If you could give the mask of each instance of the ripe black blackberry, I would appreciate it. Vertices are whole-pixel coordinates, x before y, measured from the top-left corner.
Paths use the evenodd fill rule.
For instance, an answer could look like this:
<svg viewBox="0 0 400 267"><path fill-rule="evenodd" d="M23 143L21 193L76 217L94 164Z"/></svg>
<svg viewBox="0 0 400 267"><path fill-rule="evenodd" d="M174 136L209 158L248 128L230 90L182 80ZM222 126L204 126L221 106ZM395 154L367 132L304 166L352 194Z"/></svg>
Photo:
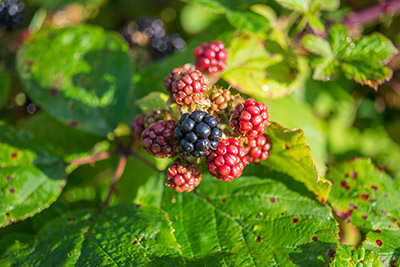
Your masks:
<svg viewBox="0 0 400 267"><path fill-rule="evenodd" d="M1 2L0 3L0 25L4 27L9 30L15 30L19 28L22 24L25 17L24 8L24 3L21 3L16 0L5 0Z"/></svg>
<svg viewBox="0 0 400 267"><path fill-rule="evenodd" d="M127 41L131 48L138 46L146 47L154 60L158 60L171 53L184 50L186 47L186 42L177 34L167 35L166 30L164 24L160 19L146 18L142 18L135 22L131 22L126 25L120 32L124 39Z"/></svg>
<svg viewBox="0 0 400 267"><path fill-rule="evenodd" d="M179 151L182 155L187 157L192 156L199 158L205 156L208 151L216 149L222 137L222 131L218 126L218 121L216 117L202 111L198 110L190 114L188 113L183 114L177 125L177 126L174 132L174 138L179 144Z"/></svg>

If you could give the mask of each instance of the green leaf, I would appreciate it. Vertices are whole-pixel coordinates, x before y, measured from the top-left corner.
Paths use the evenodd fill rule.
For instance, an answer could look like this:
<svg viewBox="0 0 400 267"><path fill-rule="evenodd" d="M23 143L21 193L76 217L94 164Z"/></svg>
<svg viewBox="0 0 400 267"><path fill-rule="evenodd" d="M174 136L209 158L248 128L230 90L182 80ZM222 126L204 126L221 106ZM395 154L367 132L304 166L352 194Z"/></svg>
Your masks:
<svg viewBox="0 0 400 267"><path fill-rule="evenodd" d="M320 14L316 13L318 14L308 14L307 17L309 21L309 23L314 32L316 32L320 34L324 33L325 28L324 25L320 19Z"/></svg>
<svg viewBox="0 0 400 267"><path fill-rule="evenodd" d="M166 103L169 97L169 96L163 93L159 92L151 92L146 96L136 101L135 104L136 105L140 108L143 113L145 113L149 111L158 109L162 109L166 107Z"/></svg>
<svg viewBox="0 0 400 267"><path fill-rule="evenodd" d="M26 90L32 99L57 119L69 125L94 134L105 135L117 126L123 114L130 88L133 72L127 45L116 33L109 33L98 27L85 25L73 28L40 31L27 40L19 51L18 56L18 68Z"/></svg>
<svg viewBox="0 0 400 267"><path fill-rule="evenodd" d="M399 266L395 263L400 263L400 233L396 231L384 230L380 231L368 232L366 239L363 243L365 248L376 252L382 258L382 262L384 266Z"/></svg>
<svg viewBox="0 0 400 267"><path fill-rule="evenodd" d="M315 54L322 55L312 64L316 70L314 74L314 79L323 80L330 80L340 67L347 78L352 79L361 84L370 86L375 89L381 84L391 78L392 74L392 70L384 65L397 51L392 42L381 34L376 33L366 36L364 36L357 40L353 41L349 35L348 29L342 25L338 24L331 27L329 31L329 40L332 53L327 53L326 41L322 42L320 37L310 37L308 34L302 42L306 49ZM323 48L319 49L317 48L324 43Z"/></svg>
<svg viewBox="0 0 400 267"><path fill-rule="evenodd" d="M275 1L287 8L305 13L309 10L309 1L307 0L277 0Z"/></svg>
<svg viewBox="0 0 400 267"><path fill-rule="evenodd" d="M28 132L35 137L33 141L35 145L40 146L45 150L52 154L61 158L66 162L69 162L78 157L83 157L88 155L95 144L101 140L98 136L83 132L67 126L59 122L53 118L46 112L41 112L29 118L21 121L19 125L22 129Z"/></svg>
<svg viewBox="0 0 400 267"><path fill-rule="evenodd" d="M182 265L179 246L176 241L169 220L164 212L157 208L151 207L131 206L118 206L106 208L99 213L84 210L73 212L51 222L38 233L37 239L32 242L15 244L3 255L2 263L6 265L25 266L153 266L177 266Z"/></svg>
<svg viewBox="0 0 400 267"><path fill-rule="evenodd" d="M229 23L233 26L237 28L242 30L246 30L253 33L260 33L265 32L269 30L270 24L268 20L264 17L258 14L248 11L230 11L226 13L226 17Z"/></svg>
<svg viewBox="0 0 400 267"><path fill-rule="evenodd" d="M64 166L60 160L41 151L32 147L32 139L25 133L17 132L6 126L0 126L0 200L0 228L14 222L20 220L30 217L46 208L57 199L65 184L65 170Z"/></svg>
<svg viewBox="0 0 400 267"><path fill-rule="evenodd" d="M161 207L169 214L174 232L183 254L189 266L226 266L272 266L276 265L287 266L297 265L304 266L327 266L329 262L328 251L336 248L337 236L337 226L328 207L290 190L278 181L271 180L266 177L259 178L250 176L243 176L229 183L217 179L208 175L204 176L198 189L190 193L178 193L162 185L163 175L154 176L146 194L142 193L143 200L158 202L154 196L162 195Z"/></svg>
<svg viewBox="0 0 400 267"><path fill-rule="evenodd" d="M11 78L9 74L7 72L0 70L0 109L4 106L8 99L9 94L11 87Z"/></svg>
<svg viewBox="0 0 400 267"><path fill-rule="evenodd" d="M268 160L261 163L265 166L265 167L279 172L287 174L296 180L303 183L307 189L314 193L320 202L324 203L327 201L331 188L331 182L321 177L318 172L310 155L310 147L306 145L306 139L303 131L299 129L290 130L276 123L274 123L267 127L266 134L270 135L273 146Z"/></svg>
<svg viewBox="0 0 400 267"><path fill-rule="evenodd" d="M252 35L242 35L233 39L229 47L228 52L227 67L223 74L223 78L236 89L242 92L253 96L265 98L278 98L289 94L297 87L301 81L301 71L304 71L298 58L290 52L290 50L273 37L265 39Z"/></svg>
<svg viewBox="0 0 400 267"><path fill-rule="evenodd" d="M341 267L364 266L377 267L381 266L381 260L378 254L372 251L366 249L362 246L360 246L355 249L348 245L339 244L335 256L334 260L331 265L333 267Z"/></svg>
<svg viewBox="0 0 400 267"><path fill-rule="evenodd" d="M327 178L333 181L333 187L329 198L329 202L339 216L350 222L364 231L388 229L400 229L400 192L395 190L392 179L385 173L375 167L369 159L355 159L329 168Z"/></svg>
<svg viewBox="0 0 400 267"><path fill-rule="evenodd" d="M321 5L321 9L328 11L335 11L340 5L340 0L314 0L314 2L319 2Z"/></svg>
<svg viewBox="0 0 400 267"><path fill-rule="evenodd" d="M311 34L307 34L302 38L301 43L302 47L303 46L309 51L315 54L325 56L327 57L332 56L333 58L333 53L330 46L329 42L322 38L322 37Z"/></svg>

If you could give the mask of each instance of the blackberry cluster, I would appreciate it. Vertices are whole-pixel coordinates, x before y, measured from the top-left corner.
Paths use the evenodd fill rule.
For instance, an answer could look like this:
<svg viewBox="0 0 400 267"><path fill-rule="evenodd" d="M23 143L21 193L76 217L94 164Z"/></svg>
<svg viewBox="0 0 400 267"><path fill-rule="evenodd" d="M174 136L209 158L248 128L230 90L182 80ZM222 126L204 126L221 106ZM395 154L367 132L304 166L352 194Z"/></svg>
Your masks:
<svg viewBox="0 0 400 267"><path fill-rule="evenodd" d="M148 153L158 158L172 157L177 154L177 144L173 139L173 135L175 127L175 121L170 120L168 121L160 121L156 123L151 124L148 128L143 131L142 136L142 140L143 148L147 150Z"/></svg>
<svg viewBox="0 0 400 267"><path fill-rule="evenodd" d="M186 157L193 156L199 158L205 156L208 151L217 148L219 141L222 137L222 130L217 126L219 122L216 117L202 111L195 111L191 114L187 113L183 114L177 125L177 126L174 132L174 138L179 144L179 152Z"/></svg>
<svg viewBox="0 0 400 267"><path fill-rule="evenodd" d="M222 42L214 41L208 44L204 43L196 49L195 53L197 60L196 65L186 64L178 68L174 68L163 81L165 87L170 95L168 102L177 104L178 110L155 110L143 115L139 115L132 121L132 128L136 136L141 133L142 144L148 153L156 157L177 157L168 169L165 180L167 186L178 192L190 192L201 182L200 158L205 157L205 162L209 173L219 179L229 182L241 176L246 165L250 162L258 162L268 158L272 146L270 136L263 134L269 124L267 106L251 98L244 101L237 95L233 96L229 89L215 88L210 92L207 82L213 83L220 75L210 75L204 76L203 71L210 74L223 70L226 66L227 52ZM139 24L139 28L147 38L154 38L165 35L162 24L153 22L149 24ZM177 123L173 120L166 120L176 115L179 119ZM242 144L247 140L245 146ZM193 113L188 113L189 109Z"/></svg>
<svg viewBox="0 0 400 267"><path fill-rule="evenodd" d="M247 155L247 161L249 162L253 162L257 163L264 160L268 159L270 151L272 147L271 139L269 135L264 134L259 136L255 138L248 138L246 149Z"/></svg>
<svg viewBox="0 0 400 267"><path fill-rule="evenodd" d="M166 185L176 191L181 192L185 191L188 192L192 191L199 184L201 180L201 172L199 167L195 165L186 162L178 158L168 169L166 177Z"/></svg>
<svg viewBox="0 0 400 267"><path fill-rule="evenodd" d="M207 164L209 173L219 179L229 182L239 177L242 173L244 168L248 163L246 159L246 153L244 149L239 142L239 141L234 138L229 138L231 139L221 141L215 151L213 151L207 156L206 163Z"/></svg>
<svg viewBox="0 0 400 267"><path fill-rule="evenodd" d="M0 3L0 25L4 27L9 30L15 30L19 28L22 24L24 20L25 16L24 7L24 3L20 3L19 1L15 0L5 0L1 2Z"/></svg>
<svg viewBox="0 0 400 267"><path fill-rule="evenodd" d="M223 43L219 41L214 41L210 43L204 43L197 47L194 52L196 59L196 66L199 70L204 71L210 74L213 73L219 72L225 69L226 67L227 50L225 48Z"/></svg>
<svg viewBox="0 0 400 267"><path fill-rule="evenodd" d="M186 47L186 42L177 34L167 35L166 30L164 24L160 19L146 18L142 18L134 22L128 23L120 32L123 37L127 41L131 48L138 46L143 46L147 48L152 55L154 60L157 60L162 58L169 54L180 51L184 50Z"/></svg>

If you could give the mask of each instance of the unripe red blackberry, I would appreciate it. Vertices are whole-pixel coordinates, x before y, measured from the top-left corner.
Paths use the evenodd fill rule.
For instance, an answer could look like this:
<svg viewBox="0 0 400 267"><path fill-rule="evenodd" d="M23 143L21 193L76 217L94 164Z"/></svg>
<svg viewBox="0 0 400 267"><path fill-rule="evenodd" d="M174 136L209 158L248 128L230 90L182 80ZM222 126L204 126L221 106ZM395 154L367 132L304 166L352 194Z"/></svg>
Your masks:
<svg viewBox="0 0 400 267"><path fill-rule="evenodd" d="M145 115L143 114L139 114L135 116L131 124L131 127L135 136L140 138L142 134L145 129L145 125L144 127L145 121Z"/></svg>
<svg viewBox="0 0 400 267"><path fill-rule="evenodd" d="M211 94L210 96L211 100L211 109L214 111L223 110L227 109L232 102L233 98L230 91L228 90L214 90Z"/></svg>
<svg viewBox="0 0 400 267"><path fill-rule="evenodd" d="M143 131L142 136L142 142L143 148L147 150L148 153L158 158L171 157L178 153L178 147L176 143L173 138L173 134L175 127L175 121L171 120L167 121L161 121L151 124L148 128Z"/></svg>
<svg viewBox="0 0 400 267"><path fill-rule="evenodd" d="M188 105L192 103L192 102L196 103L200 103L204 99L204 95L208 88L202 73L198 70L184 72L177 76L175 80L172 83L171 92L177 104L184 105Z"/></svg>
<svg viewBox="0 0 400 267"><path fill-rule="evenodd" d="M204 43L197 47L194 52L196 59L196 66L199 70L204 71L211 74L217 72L224 70L226 67L227 50L225 48L223 43L219 41L213 41L210 43Z"/></svg>
<svg viewBox="0 0 400 267"><path fill-rule="evenodd" d="M193 190L197 186L198 186L201 181L201 172L198 166L188 163L178 158L168 169L166 176L166 185L171 188L178 192L182 192L184 191L189 192Z"/></svg>
<svg viewBox="0 0 400 267"><path fill-rule="evenodd" d="M159 110L152 110L145 115L144 122L144 128L147 128L153 123L164 120L166 119L166 115L167 111L163 109Z"/></svg>
<svg viewBox="0 0 400 267"><path fill-rule="evenodd" d="M195 69L194 65L190 64L186 64L181 67L175 68L168 74L168 75L164 80L164 85L168 92L172 93L172 84L176 79L180 77L181 74L185 72L194 71Z"/></svg>
<svg viewBox="0 0 400 267"><path fill-rule="evenodd" d="M244 149L240 144L239 141L233 138L221 140L216 150L211 152L206 159L206 163L208 167L208 172L212 175L219 179L229 182L239 177L242 173L244 168L248 163L246 159L246 153Z"/></svg>
<svg viewBox="0 0 400 267"><path fill-rule="evenodd" d="M247 136L253 138L257 136L262 135L265 131L267 126L269 125L267 108L264 103L257 102L255 99L251 98L246 100L243 104L238 104L235 109L230 121L231 127L239 133Z"/></svg>
<svg viewBox="0 0 400 267"><path fill-rule="evenodd" d="M247 153L246 157L248 162L256 162L256 163L263 160L266 160L269 156L270 151L272 147L271 139L268 135L264 134L253 138L248 138L247 144L245 147Z"/></svg>

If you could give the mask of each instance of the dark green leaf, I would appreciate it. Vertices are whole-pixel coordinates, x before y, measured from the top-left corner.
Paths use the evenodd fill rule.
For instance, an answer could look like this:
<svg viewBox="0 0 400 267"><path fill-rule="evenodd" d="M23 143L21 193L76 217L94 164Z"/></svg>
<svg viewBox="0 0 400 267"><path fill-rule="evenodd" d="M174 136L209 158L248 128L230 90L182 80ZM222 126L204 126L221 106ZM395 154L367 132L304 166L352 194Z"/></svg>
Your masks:
<svg viewBox="0 0 400 267"><path fill-rule="evenodd" d="M380 231L368 232L366 239L363 243L365 248L376 252L382 258L382 262L384 266L399 266L395 263L399 263L400 257L400 233L396 231L384 230Z"/></svg>
<svg viewBox="0 0 400 267"><path fill-rule="evenodd" d="M9 93L11 88L11 80L10 76L7 72L0 70L0 109L3 107L6 102L7 102Z"/></svg>
<svg viewBox="0 0 400 267"><path fill-rule="evenodd" d="M142 192L141 196L144 202L159 203L171 219L177 241L181 246L183 255L190 266L197 265L206 266L210 265L245 266L272 266L276 265L289 266L296 264L302 266L327 266L329 261L328 254L329 249L335 249L337 240L337 227L329 208L288 189L280 182L271 180L266 177L259 178L250 176L243 176L230 183L218 180L208 175L204 176L198 189L190 193L178 193L168 188L162 186L164 175L159 175L150 180L151 186L147 186L147 194ZM156 199L162 193L162 202Z"/></svg>
<svg viewBox="0 0 400 267"><path fill-rule="evenodd" d="M178 266L182 264L179 246L176 241L169 220L164 212L157 208L133 206L116 206L114 207L106 208L99 213L83 210L71 213L51 222L39 232L37 239L32 242L24 243L20 242L11 247L3 256L2 263L6 265L21 266L117 266Z"/></svg>
<svg viewBox="0 0 400 267"><path fill-rule="evenodd" d="M78 157L82 157L87 156L95 144L101 140L99 137L91 134L76 130L61 123L54 119L47 112L40 112L42 113L36 114L28 119L22 121L19 126L26 131L33 135L35 144L41 147L52 154L64 159L64 161L69 162Z"/></svg>
<svg viewBox="0 0 400 267"><path fill-rule="evenodd" d="M261 163L266 167L279 172L287 174L296 180L303 183L307 189L314 193L320 202L325 203L328 198L331 187L331 182L321 177L318 172L310 155L310 147L306 145L306 141L305 136L302 130L298 129L291 130L283 127L276 123L274 123L267 127L266 133L271 137L272 144L272 148L269 159Z"/></svg>
<svg viewBox="0 0 400 267"><path fill-rule="evenodd" d="M370 160L366 159L354 159L354 160L330 167L328 171L327 178L333 181L333 187L329 198L329 202L336 211L339 216L350 222L364 231L388 229L400 229L400 193L394 188L392 179L385 173L374 166Z"/></svg>
<svg viewBox="0 0 400 267"><path fill-rule="evenodd" d="M57 199L65 184L65 169L60 159L54 157L32 147L32 139L25 133L15 132L11 128L4 126L0 126L0 208L0 227L10 224L16 221L30 217L46 208Z"/></svg>
<svg viewBox="0 0 400 267"><path fill-rule="evenodd" d="M133 71L126 44L115 34L106 32L101 28L93 26L78 26L80 27L54 30L43 30L34 35L25 42L18 54L18 68L26 89L30 97L57 119L71 126L96 134L105 135L117 126L123 114L130 88Z"/></svg>

